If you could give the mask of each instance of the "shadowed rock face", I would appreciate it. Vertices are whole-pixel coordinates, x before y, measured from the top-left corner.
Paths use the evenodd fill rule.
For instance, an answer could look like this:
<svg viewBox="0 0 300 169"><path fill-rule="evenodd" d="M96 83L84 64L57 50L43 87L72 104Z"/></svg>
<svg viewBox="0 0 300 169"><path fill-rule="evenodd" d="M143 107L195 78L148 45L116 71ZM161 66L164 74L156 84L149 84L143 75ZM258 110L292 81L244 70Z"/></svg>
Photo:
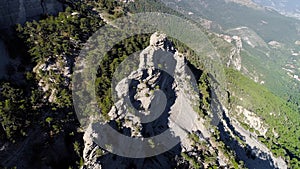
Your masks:
<svg viewBox="0 0 300 169"><path fill-rule="evenodd" d="M0 29L6 29L18 23L23 23L27 21L28 20L37 19L43 14L48 14L52 15L57 13L58 12L63 10L63 5L59 2L56 0L1 0L0 3Z"/></svg>
<svg viewBox="0 0 300 169"><path fill-rule="evenodd" d="M9 58L7 50L5 45L3 41L0 38L0 61L1 59L0 68L0 78L4 76L6 72L5 71L5 67L7 63L8 65L9 59Z"/></svg>

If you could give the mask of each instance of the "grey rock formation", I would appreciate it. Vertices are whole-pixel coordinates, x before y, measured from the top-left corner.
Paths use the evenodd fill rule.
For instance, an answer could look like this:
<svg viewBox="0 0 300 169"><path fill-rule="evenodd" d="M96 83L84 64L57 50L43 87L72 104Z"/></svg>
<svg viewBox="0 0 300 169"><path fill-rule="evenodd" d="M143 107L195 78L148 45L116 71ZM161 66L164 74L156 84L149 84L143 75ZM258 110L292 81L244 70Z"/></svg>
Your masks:
<svg viewBox="0 0 300 169"><path fill-rule="evenodd" d="M85 162L84 168L122 168L161 168L165 169L172 168L194 168L181 154L182 153L193 158L200 167L205 168L209 167L210 162L203 161L203 155L214 159L213 163L225 168L230 168L230 158L226 157L226 151L218 146L219 143L211 139L216 130L220 130L220 138L236 153L238 158L244 161L246 166L250 168L255 168L255 166L263 166L263 168L287 168L285 161L281 158L274 157L272 153L266 146L259 142L256 136L237 124L235 119L228 114L228 110L223 106L218 97L212 97L212 110L215 117L212 123L216 123L217 128L210 128L211 126L206 120L200 117L194 108L199 100L198 91L194 90L195 86L188 83L192 78L186 68L185 57L178 52L164 34L156 33L151 36L150 45L139 54L138 61L139 65L129 70L130 73L118 79L117 83L113 85L114 91L114 104L109 113L109 123L112 128L127 137L147 139L149 137L157 136L168 129L170 129L173 136L180 138L180 143L168 151L152 157L146 158L129 158L120 156L115 153L117 146L128 145L128 142L112 137L103 137L99 128L99 122L91 120L92 121L84 135L85 146L84 147L83 157ZM138 154L145 153L145 146L136 145L136 148L130 144L129 148L124 150ZM113 153L108 152L95 143L100 140L104 140L111 146L113 143L115 147L107 149L114 149ZM233 53L238 56L242 46L240 38L236 37L231 39L236 45L236 49ZM120 72L128 71L121 65L121 69L116 70ZM238 136L245 144L236 141ZM163 94L155 93L162 90ZM183 137L188 134L190 137ZM155 148L157 144L153 144Z"/></svg>
<svg viewBox="0 0 300 169"><path fill-rule="evenodd" d="M134 138L146 138L156 136L170 129L174 137L180 137L180 144L178 144L170 150L154 157L138 159L122 157L107 152L99 147L94 141L98 139L108 139L101 137L101 131L97 130L97 123L94 123L89 126L84 136L85 146L83 155L86 168L127 168L130 166L133 168L162 168L166 169L181 166L182 168L185 164L184 160L180 159L180 153L186 151L196 151L193 147L193 141L186 137L189 132L198 131L205 142L205 139L209 137L210 133L204 126L193 106L200 102L196 86L191 85L193 80L190 73L187 68L184 56L176 51L172 44L167 38L165 34L154 33L151 37L149 46L141 52L138 58L140 62L136 70L131 70L130 75L121 80L114 86L115 90L115 104L109 113L111 126L124 135ZM146 150L137 146L126 150L133 152L142 152ZM118 140L113 140L119 144L128 144ZM120 72L127 71L121 68Z"/></svg>
<svg viewBox="0 0 300 169"><path fill-rule="evenodd" d="M37 19L39 18L41 14L48 14L52 15L57 13L58 12L63 10L63 5L57 0L4 0L0 1L0 29L6 29L18 23L23 23L27 21L28 20Z"/></svg>

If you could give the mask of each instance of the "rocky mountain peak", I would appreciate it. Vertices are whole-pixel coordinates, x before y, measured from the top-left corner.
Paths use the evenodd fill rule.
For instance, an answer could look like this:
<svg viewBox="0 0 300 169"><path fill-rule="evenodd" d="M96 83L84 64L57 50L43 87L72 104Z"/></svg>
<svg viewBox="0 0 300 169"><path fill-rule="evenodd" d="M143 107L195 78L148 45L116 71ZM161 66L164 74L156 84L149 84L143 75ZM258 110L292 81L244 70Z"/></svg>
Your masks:
<svg viewBox="0 0 300 169"><path fill-rule="evenodd" d="M155 47L156 51L158 49L162 49L167 51L171 51L174 52L174 48L171 41L168 40L167 35L163 33L155 32L150 38L150 46L151 46Z"/></svg>
<svg viewBox="0 0 300 169"><path fill-rule="evenodd" d="M115 92L114 105L109 112L110 122L111 126L127 137L138 138L143 138L140 140L147 140L147 138L163 134L167 134L175 138L188 134L193 131L199 131L202 137L209 137L209 134L201 122L193 123L193 120L199 119L198 113L193 109L199 102L199 98L196 86L192 84L193 80L192 74L187 67L185 61L185 57L176 50L165 34L157 32L151 36L149 46L141 52L138 58L140 62L136 70L134 70L126 77L122 79L114 86ZM177 156L181 154L181 149L188 150L193 149L191 140L187 138L183 138L177 143L172 146L173 149L156 156L147 159L139 160L129 159L121 156L117 156L114 164L109 163L113 159L113 155L98 147L95 143L97 139L110 140L114 138L102 138L101 131L97 132L99 128L97 122L90 125L84 136L85 143L84 156L85 163L87 168L93 168L101 166L105 168L110 167L128 166L133 163L140 168L170 168L174 167L171 162ZM148 153L139 147L148 147L149 141L142 141L139 146L132 146L128 152L135 152L142 155L148 155ZM100 150L104 154L100 158L95 152ZM124 141L120 140L115 146L120 146L124 145ZM121 67L118 72L125 72ZM96 140L93 144L90 140ZM132 61L130 59L125 61ZM169 142L166 144L173 144Z"/></svg>

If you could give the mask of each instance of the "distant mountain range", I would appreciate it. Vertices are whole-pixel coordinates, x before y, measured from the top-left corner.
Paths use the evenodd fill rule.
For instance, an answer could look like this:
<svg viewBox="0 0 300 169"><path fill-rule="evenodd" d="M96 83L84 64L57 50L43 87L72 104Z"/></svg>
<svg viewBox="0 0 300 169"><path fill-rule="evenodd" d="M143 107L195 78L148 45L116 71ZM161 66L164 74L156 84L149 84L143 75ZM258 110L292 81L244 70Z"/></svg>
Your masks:
<svg viewBox="0 0 300 169"><path fill-rule="evenodd" d="M296 17L299 19L300 19L300 1L298 0L251 0L254 2L258 4L263 6L270 7L278 11L282 14L289 16Z"/></svg>
<svg viewBox="0 0 300 169"><path fill-rule="evenodd" d="M262 74L264 78L261 80L265 81L264 85L268 87L272 91L282 96L289 91L293 93L298 90L293 87L299 85L294 83L295 79L292 75L288 77L282 68L285 68L285 65L294 60L298 63L298 58L296 58L292 55L298 55L299 46L294 44L300 40L300 36L299 32L300 26L300 21L294 18L284 16L275 11L268 8L264 9L260 6L248 0L193 0L188 0L171 3L175 0L164 0L163 2L173 9L175 9L197 21L205 20L204 26L212 31L224 34L228 34L232 36L237 35L242 37L243 43L243 50L248 52L241 53L242 61L242 65L245 66L249 75L249 72L257 72L252 74ZM275 49L273 44L278 42L282 45ZM292 99L296 101L300 99ZM296 53L292 51L297 51ZM251 57L248 56L249 53Z"/></svg>

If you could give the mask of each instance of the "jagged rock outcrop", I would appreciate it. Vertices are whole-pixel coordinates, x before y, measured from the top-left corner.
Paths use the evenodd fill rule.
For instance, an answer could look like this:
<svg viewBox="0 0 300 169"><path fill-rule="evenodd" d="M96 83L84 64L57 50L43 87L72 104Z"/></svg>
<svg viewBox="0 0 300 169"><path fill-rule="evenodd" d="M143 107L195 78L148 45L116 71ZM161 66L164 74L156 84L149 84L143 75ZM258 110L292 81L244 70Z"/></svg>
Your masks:
<svg viewBox="0 0 300 169"><path fill-rule="evenodd" d="M241 52L243 48L243 45L242 38L238 36L233 36L222 34L216 34L219 38L223 39L227 42L231 44L232 44L232 46L230 50L230 52L228 56L226 56L226 63L227 67L232 67L237 70L240 71L241 71L242 67L242 63Z"/></svg>
<svg viewBox="0 0 300 169"><path fill-rule="evenodd" d="M195 167L190 163L195 163L201 168L208 168L211 164L230 168L230 157L226 156L227 152L219 146L220 143L212 138L215 130L219 130L221 138L228 147L237 154L237 158L244 161L246 166L251 168L260 165L266 168L286 168L286 164L282 158L278 157L274 157L272 153L265 145L258 141L257 135L246 130L239 123L222 104L217 97L212 98L214 103L212 103L214 117L213 121L216 121L216 128L211 128L210 124L205 122L205 120L199 117L193 106L196 106L198 101L198 94L193 85L189 85L192 78L186 67L185 57L176 51L171 43L164 34L155 33L151 36L150 45L139 54L139 64L135 70L130 70L130 74L113 85L115 89L115 103L109 113L110 118L108 123L113 128L127 137L136 138L145 138L158 135L170 128L173 135L180 137L180 143L172 149L159 155L147 158L142 158L138 159L119 156L108 152L102 148L97 144L97 140L113 140L114 144L120 145L125 143L121 140L106 139L99 131L99 122L95 120L91 122L84 135L84 143L85 141L83 156L86 169L95 168L126 168L130 167L135 168L191 168ZM238 107L250 123L257 122L251 126L263 134L265 129L253 113ZM143 153L143 148L135 147L131 147L128 151ZM207 162L204 157L208 157L215 160ZM186 134L190 137L181 138L181 136ZM188 161L182 154L182 153L189 157ZM121 68L120 73L126 70ZM242 41L237 39L237 43ZM190 162L191 158L194 162Z"/></svg>
<svg viewBox="0 0 300 169"><path fill-rule="evenodd" d="M234 40L235 47L231 49L231 51L229 57L229 61L227 63L228 68L229 66L233 66L236 70L240 71L242 67L242 61L240 53L241 53L242 47L242 39L238 36L233 36L232 39L233 42Z"/></svg>
<svg viewBox="0 0 300 169"><path fill-rule="evenodd" d="M164 34L156 33L151 36L150 45L139 54L139 65L137 70L132 71L129 76L119 81L115 86L116 95L115 103L109 114L111 126L126 136L134 138L145 138L158 135L170 128L174 136L180 136L194 132L209 150L215 151L211 144L207 141L210 136L210 132L204 127L204 123L192 106L196 106L199 101L198 93L192 83L193 79L191 72L188 71L184 56L178 52ZM101 133L97 133L97 123L92 123L85 132L84 139L85 143L83 156L85 163L85 168L125 168L129 167L138 168L162 168L164 169L177 167L182 168L192 168L181 156L181 152L185 152L190 155L201 161L200 155L203 150L198 150L194 145L193 140L187 137L181 139L179 144L169 151L153 157L140 159L135 159L122 157L109 153L102 149L95 143L95 139L106 139L100 137ZM132 148L127 151L143 151L143 149L136 149ZM118 144L124 144L121 139ZM220 157L220 161L225 160ZM115 143L120 140L114 140Z"/></svg>
<svg viewBox="0 0 300 169"><path fill-rule="evenodd" d="M63 10L63 5L57 0L4 0L0 1L0 29L6 29L18 23L23 23L26 21L39 18L41 14L48 14L52 15L57 13L58 12Z"/></svg>

